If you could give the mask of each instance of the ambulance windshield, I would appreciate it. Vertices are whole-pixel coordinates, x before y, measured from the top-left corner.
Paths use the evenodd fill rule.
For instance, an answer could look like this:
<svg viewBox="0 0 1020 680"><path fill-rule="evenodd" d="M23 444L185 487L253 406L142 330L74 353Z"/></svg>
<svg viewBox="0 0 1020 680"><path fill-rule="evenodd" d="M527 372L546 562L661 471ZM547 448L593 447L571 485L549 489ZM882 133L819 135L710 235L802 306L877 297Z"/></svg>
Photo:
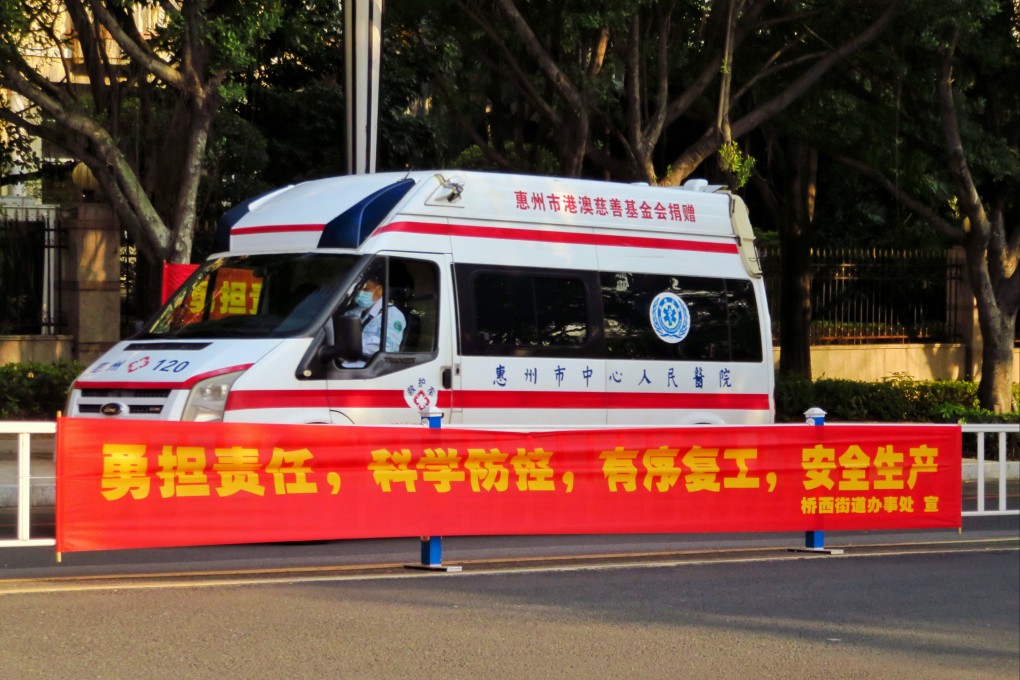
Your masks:
<svg viewBox="0 0 1020 680"><path fill-rule="evenodd" d="M308 327L336 297L345 276L357 260L356 256L319 253L296 253L223 257L208 261L171 297L143 334L149 338L183 338L286 337L299 335L307 331Z"/></svg>

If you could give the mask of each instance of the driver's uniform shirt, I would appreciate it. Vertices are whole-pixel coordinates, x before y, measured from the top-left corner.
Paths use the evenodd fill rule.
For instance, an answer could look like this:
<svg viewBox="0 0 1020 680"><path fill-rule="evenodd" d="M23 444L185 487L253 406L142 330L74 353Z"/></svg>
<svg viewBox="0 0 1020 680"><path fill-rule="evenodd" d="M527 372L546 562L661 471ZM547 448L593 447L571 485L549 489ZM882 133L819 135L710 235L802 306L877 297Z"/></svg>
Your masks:
<svg viewBox="0 0 1020 680"><path fill-rule="evenodd" d="M366 361L379 351L383 319L382 308L382 299L380 298L371 307L361 312L363 328L362 333L362 360L342 362L342 365L347 368L365 367ZM392 352L399 351L406 325L406 319L403 313L391 303L387 308L386 319L388 327L386 335L386 352Z"/></svg>

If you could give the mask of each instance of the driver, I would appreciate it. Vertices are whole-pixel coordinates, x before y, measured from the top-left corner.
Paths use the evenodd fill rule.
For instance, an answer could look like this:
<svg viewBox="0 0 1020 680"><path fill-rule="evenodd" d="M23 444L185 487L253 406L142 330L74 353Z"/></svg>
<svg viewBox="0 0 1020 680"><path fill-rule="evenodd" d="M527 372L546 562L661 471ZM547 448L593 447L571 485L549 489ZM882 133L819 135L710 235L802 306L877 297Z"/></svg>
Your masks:
<svg viewBox="0 0 1020 680"><path fill-rule="evenodd" d="M360 314L362 325L362 356L360 360L345 361L341 364L347 368L363 367L370 358L380 350L380 338L383 328L383 298L384 288L377 275L369 275L354 298L355 306L348 315ZM399 351L406 325L405 315L391 303L386 308L386 315L385 351L390 352Z"/></svg>

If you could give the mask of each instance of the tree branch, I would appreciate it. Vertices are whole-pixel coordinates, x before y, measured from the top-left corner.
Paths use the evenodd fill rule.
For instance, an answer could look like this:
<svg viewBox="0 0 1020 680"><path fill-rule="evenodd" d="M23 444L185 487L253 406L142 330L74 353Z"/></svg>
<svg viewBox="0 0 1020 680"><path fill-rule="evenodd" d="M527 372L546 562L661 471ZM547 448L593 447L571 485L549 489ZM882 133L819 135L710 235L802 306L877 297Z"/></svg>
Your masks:
<svg viewBox="0 0 1020 680"><path fill-rule="evenodd" d="M955 244L962 244L964 235L961 229L955 226L940 216L928 206L905 192L872 166L855 159L840 155L835 155L833 159L841 164L858 172L876 183L896 200L923 219L940 233L944 238Z"/></svg>
<svg viewBox="0 0 1020 680"><path fill-rule="evenodd" d="M724 61L724 50L717 50L708 60L702 70L693 81L676 100L670 102L666 114L665 125L669 126L688 110L696 102L701 98L709 86L717 78ZM734 35L734 52L749 34L758 17L769 3L768 0L759 0L748 8L743 17L743 25Z"/></svg>
<svg viewBox="0 0 1020 680"><path fill-rule="evenodd" d="M731 124L731 134L733 138L741 137L782 111L794 101L838 63L878 37L888 26L900 8L903 0L891 0L885 11L862 32L821 59L799 77L778 95ZM662 183L677 184L707 158L717 151L723 140L722 135L714 134L709 128L701 138L682 153L672 164L673 169Z"/></svg>
<svg viewBox="0 0 1020 680"><path fill-rule="evenodd" d="M877 38L888 26L901 7L902 0L892 0L884 12L862 32L821 59L797 79L779 95L733 123L733 137L739 137L758 126L765 121L783 110L799 97L835 65Z"/></svg>
<svg viewBox="0 0 1020 680"><path fill-rule="evenodd" d="M988 217L969 170L959 129L953 94L953 58L959 37L958 30L953 30L949 45L943 52L937 84L937 92L940 112L941 130L945 141L948 158L948 167L957 187L963 210L970 222L970 229L978 229L984 239L988 237L989 223Z"/></svg>
<svg viewBox="0 0 1020 680"><path fill-rule="evenodd" d="M182 74L156 55L144 41L136 41L123 27L113 14L107 9L102 0L89 0L90 6L96 18L131 59L163 81L172 86L182 90L186 88L186 84Z"/></svg>
<svg viewBox="0 0 1020 680"><path fill-rule="evenodd" d="M508 19L511 27L514 32L522 42L527 52L535 61L540 69L553 86L568 103L577 111L581 111L584 106L583 97L578 89L558 66L555 61L544 48L514 4L513 0L495 0L496 4Z"/></svg>
<svg viewBox="0 0 1020 680"><path fill-rule="evenodd" d="M607 26L602 26L600 29L596 46L591 52L591 56L587 65L586 72L589 77L594 77L600 72L603 65L606 52L608 47L610 34Z"/></svg>
<svg viewBox="0 0 1020 680"><path fill-rule="evenodd" d="M624 89L626 120L626 139L634 154L643 162L645 158L643 136L641 128L641 112L642 90L640 79L640 20L638 12L634 12L630 18L625 49L625 68Z"/></svg>
<svg viewBox="0 0 1020 680"><path fill-rule="evenodd" d="M659 140L667 120L669 103L668 94L669 72L669 49L672 6L664 16L659 18L660 36L656 61L658 73L656 85L656 107L643 131L645 142L649 147L646 153L650 153L653 145L652 140ZM653 177L649 177L650 182Z"/></svg>
<svg viewBox="0 0 1020 680"><path fill-rule="evenodd" d="M554 125L558 126L562 124L562 117L533 87L527 74L523 72L517 60L493 27L477 9L475 4L461 0L456 0L458 5L485 33L503 56L502 62L497 62L491 59L487 54L475 52L475 56L481 61L489 66L494 72L501 73L511 80L520 93L534 106L537 111Z"/></svg>

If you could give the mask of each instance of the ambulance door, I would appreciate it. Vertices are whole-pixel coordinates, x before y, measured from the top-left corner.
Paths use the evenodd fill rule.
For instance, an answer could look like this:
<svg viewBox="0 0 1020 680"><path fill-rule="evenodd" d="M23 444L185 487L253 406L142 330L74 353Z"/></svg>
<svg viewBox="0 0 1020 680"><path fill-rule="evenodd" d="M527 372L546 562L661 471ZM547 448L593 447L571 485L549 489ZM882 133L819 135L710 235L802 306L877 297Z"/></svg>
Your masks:
<svg viewBox="0 0 1020 680"><path fill-rule="evenodd" d="M444 375L452 365L450 321L443 307L443 271L448 272L448 255L382 253L377 255L347 293L340 307L343 314L358 317L362 325L363 356L359 359L337 360L329 368L327 381L332 422L339 424L374 425L420 425L422 411L442 411L446 422L450 419L450 395L444 387Z"/></svg>
<svg viewBox="0 0 1020 680"><path fill-rule="evenodd" d="M600 312L597 307L598 279L594 271L481 264L459 264L455 266L460 353L456 382L454 423L475 427L542 428L603 426L606 418L604 399L604 361L602 357Z"/></svg>

